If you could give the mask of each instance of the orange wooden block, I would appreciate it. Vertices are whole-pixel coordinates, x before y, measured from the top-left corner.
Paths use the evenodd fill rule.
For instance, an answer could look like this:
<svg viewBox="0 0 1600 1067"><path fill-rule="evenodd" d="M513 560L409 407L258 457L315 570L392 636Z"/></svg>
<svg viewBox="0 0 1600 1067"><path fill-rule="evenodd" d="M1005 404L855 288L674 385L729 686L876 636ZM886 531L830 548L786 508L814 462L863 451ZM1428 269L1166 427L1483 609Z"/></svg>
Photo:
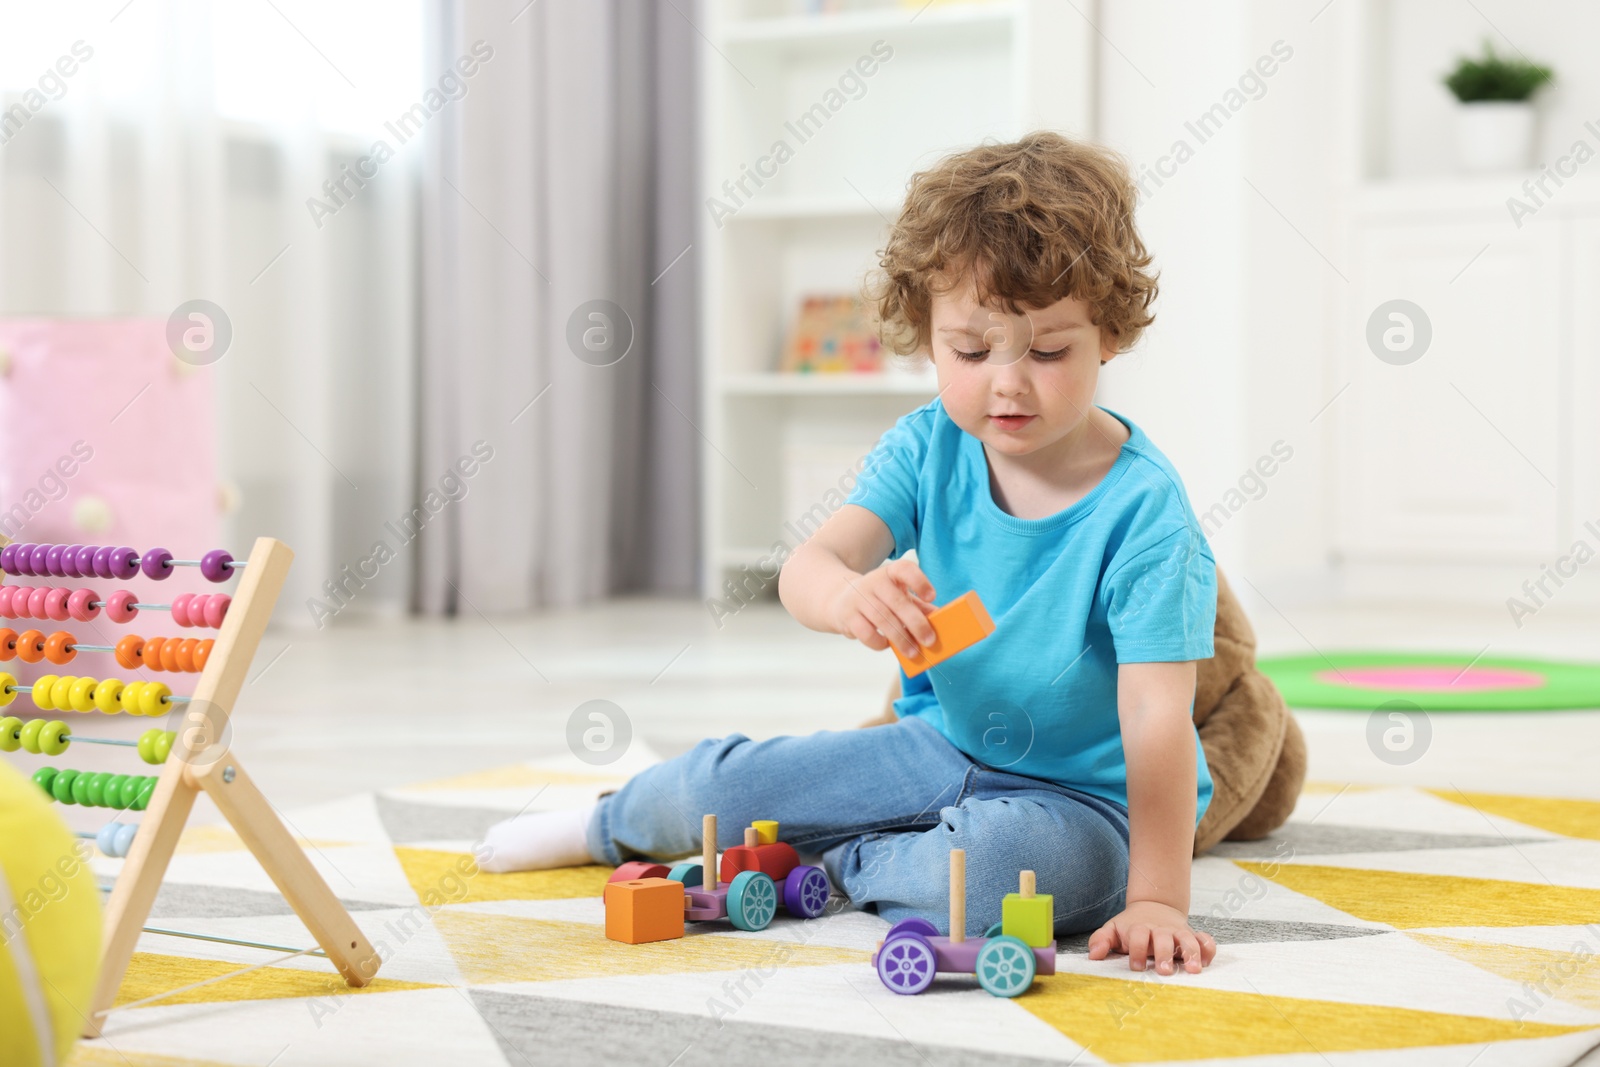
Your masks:
<svg viewBox="0 0 1600 1067"><path fill-rule="evenodd" d="M685 890L682 883L664 878L646 878L607 884L604 888L605 934L608 939L633 944L639 944L684 937Z"/></svg>
<svg viewBox="0 0 1600 1067"><path fill-rule="evenodd" d="M909 659L901 654L898 649L892 649L908 676L914 676L939 663L981 640L993 632L995 625L975 591L970 591L931 613L928 618L935 630L937 640L933 646L921 648L916 656Z"/></svg>

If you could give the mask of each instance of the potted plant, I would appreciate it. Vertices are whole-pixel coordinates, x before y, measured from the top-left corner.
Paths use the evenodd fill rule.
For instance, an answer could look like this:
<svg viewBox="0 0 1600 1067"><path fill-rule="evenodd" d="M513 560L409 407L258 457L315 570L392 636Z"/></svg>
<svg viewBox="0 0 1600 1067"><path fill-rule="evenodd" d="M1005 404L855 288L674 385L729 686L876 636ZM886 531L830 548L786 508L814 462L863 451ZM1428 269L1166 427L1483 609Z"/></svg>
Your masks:
<svg viewBox="0 0 1600 1067"><path fill-rule="evenodd" d="M1482 58L1460 57L1454 70L1442 79L1459 102L1457 125L1458 158L1463 170L1476 173L1520 169L1530 166L1534 140L1534 110L1531 99L1535 92L1552 80L1551 68L1520 59L1498 57L1486 38Z"/></svg>

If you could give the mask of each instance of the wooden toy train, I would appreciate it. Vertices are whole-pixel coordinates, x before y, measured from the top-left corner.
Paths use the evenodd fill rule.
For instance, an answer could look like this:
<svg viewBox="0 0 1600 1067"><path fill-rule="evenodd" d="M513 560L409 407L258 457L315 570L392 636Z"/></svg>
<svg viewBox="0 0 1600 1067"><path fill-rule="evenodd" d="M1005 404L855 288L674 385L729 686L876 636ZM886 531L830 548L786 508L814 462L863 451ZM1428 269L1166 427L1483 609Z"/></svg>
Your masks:
<svg viewBox="0 0 1600 1067"><path fill-rule="evenodd" d="M1052 896L1035 892L1035 872L1021 871L1019 893L1007 894L1002 903L1002 921L991 926L983 937L970 940L965 937L965 852L956 848L950 855L950 937L939 936L933 924L919 917L895 922L872 958L881 982L896 994L913 995L929 989L937 973L975 974L980 987L993 995L1010 998L1029 990L1036 975L1054 975L1056 960Z"/></svg>
<svg viewBox="0 0 1600 1067"><path fill-rule="evenodd" d="M716 862L716 815L703 816L703 861L685 861L672 866L634 860L618 867L604 888L605 937L633 945L684 937L686 921L728 920L735 928L752 932L764 929L772 922L780 902L790 914L810 920L823 914L832 889L821 868L801 864L793 846L777 841L778 823L758 820L744 830L744 844L724 851L720 871Z"/></svg>

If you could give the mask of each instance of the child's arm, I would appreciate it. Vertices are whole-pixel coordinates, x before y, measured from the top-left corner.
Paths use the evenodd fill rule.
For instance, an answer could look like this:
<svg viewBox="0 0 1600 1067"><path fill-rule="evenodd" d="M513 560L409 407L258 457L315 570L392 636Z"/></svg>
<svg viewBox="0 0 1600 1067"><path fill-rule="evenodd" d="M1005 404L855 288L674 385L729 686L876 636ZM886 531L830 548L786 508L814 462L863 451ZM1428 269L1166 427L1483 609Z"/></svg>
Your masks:
<svg viewBox="0 0 1600 1067"><path fill-rule="evenodd" d="M1175 950L1182 958L1186 971L1197 972L1216 955L1216 944L1207 934L1190 929L1188 917L1197 787L1195 739L1190 712L1197 667L1193 661L1177 663L1129 663L1118 666L1118 711L1128 776L1130 857L1125 909L1091 936L1089 958L1101 959L1117 948L1128 953L1130 968L1143 971L1148 957L1154 956L1158 973L1173 974Z"/></svg>
<svg viewBox="0 0 1600 1067"><path fill-rule="evenodd" d="M920 646L934 645L936 636L926 617L931 610L935 589L914 561L903 558L881 567L894 548L894 537L885 522L867 508L847 503L838 509L785 563L779 577L779 599L795 618L810 629L850 636L877 651L892 644L906 656L916 656Z"/></svg>

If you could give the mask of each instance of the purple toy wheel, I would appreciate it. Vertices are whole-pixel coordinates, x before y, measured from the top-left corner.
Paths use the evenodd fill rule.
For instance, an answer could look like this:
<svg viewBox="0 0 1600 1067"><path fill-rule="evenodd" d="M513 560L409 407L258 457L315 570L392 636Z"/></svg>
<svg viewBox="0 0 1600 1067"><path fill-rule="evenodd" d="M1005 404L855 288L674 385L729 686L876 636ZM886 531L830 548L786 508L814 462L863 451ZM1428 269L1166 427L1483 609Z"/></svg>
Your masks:
<svg viewBox="0 0 1600 1067"><path fill-rule="evenodd" d="M882 983L894 993L902 995L920 994L932 984L936 971L936 959L932 946L924 936L916 933L906 933L886 941L877 953L876 968Z"/></svg>
<svg viewBox="0 0 1600 1067"><path fill-rule="evenodd" d="M813 919L824 913L830 894L830 887L824 872L816 866L796 866L786 877L783 890L784 905L789 913L805 919Z"/></svg>
<svg viewBox="0 0 1600 1067"><path fill-rule="evenodd" d="M885 941L907 933L917 934L926 937L933 937L938 936L938 929L929 921L919 917L915 917L901 920L893 924L885 936Z"/></svg>
<svg viewBox="0 0 1600 1067"><path fill-rule="evenodd" d="M140 567L145 577L155 580L163 580L171 575L172 569L167 565L173 557L172 553L167 549L158 547L147 550L140 559Z"/></svg>
<svg viewBox="0 0 1600 1067"><path fill-rule="evenodd" d="M226 581L232 574L232 570L227 565L233 562L232 554L220 549L216 549L207 552L201 557L200 568L201 574L205 579L215 583Z"/></svg>

